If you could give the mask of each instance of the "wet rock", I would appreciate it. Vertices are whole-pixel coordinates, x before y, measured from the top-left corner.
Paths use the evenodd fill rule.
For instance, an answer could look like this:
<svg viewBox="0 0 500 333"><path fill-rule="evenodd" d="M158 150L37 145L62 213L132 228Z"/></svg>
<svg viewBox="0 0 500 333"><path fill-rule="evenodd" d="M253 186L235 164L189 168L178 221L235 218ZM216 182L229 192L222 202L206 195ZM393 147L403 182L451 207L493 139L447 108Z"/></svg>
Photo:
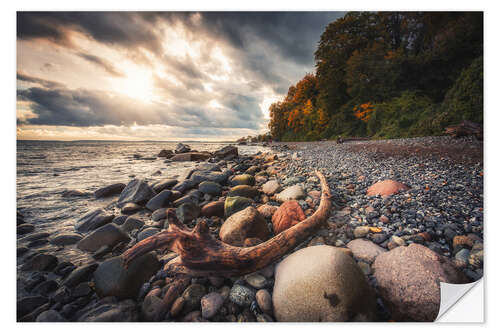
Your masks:
<svg viewBox="0 0 500 333"><path fill-rule="evenodd" d="M305 193L303 188L301 185L297 184L286 188L286 189L276 195L276 199L280 202L284 202L290 200L299 200L305 198Z"/></svg>
<svg viewBox="0 0 500 333"><path fill-rule="evenodd" d="M93 272L97 269L98 265L99 264L93 263L85 265L84 265L77 268L72 271L67 278L63 281L62 285L69 287L74 287L81 283L85 281L89 281L92 276Z"/></svg>
<svg viewBox="0 0 500 333"><path fill-rule="evenodd" d="M195 184L199 184L204 181L210 181L215 182L221 184L225 183L230 175L232 171L228 170L224 172L219 172L203 170L199 170L192 173L190 181L191 179Z"/></svg>
<svg viewBox="0 0 500 333"><path fill-rule="evenodd" d="M182 143L178 143L174 151L176 155L177 154L186 153L190 151L191 151L191 147Z"/></svg>
<svg viewBox="0 0 500 333"><path fill-rule="evenodd" d="M173 202L174 207L178 207L183 204L188 203L198 204L199 199L197 196L190 194L183 196Z"/></svg>
<svg viewBox="0 0 500 333"><path fill-rule="evenodd" d="M154 211L151 217L153 221L159 221L165 219L166 219L167 215L167 209L163 208L161 208L159 209Z"/></svg>
<svg viewBox="0 0 500 333"><path fill-rule="evenodd" d="M158 157L171 158L174 154L175 153L171 150L162 149L158 155Z"/></svg>
<svg viewBox="0 0 500 333"><path fill-rule="evenodd" d="M227 197L225 201L224 208L224 213L226 217L228 217L252 205L253 201L251 199L243 197L236 196L234 197Z"/></svg>
<svg viewBox="0 0 500 333"><path fill-rule="evenodd" d="M56 290L59 286L57 282L54 280L47 280L37 285L32 291L33 293L38 294L45 296L49 295L51 293Z"/></svg>
<svg viewBox="0 0 500 333"><path fill-rule="evenodd" d="M23 235L34 231L35 227L33 225L29 224L21 224L17 226L17 234L19 235Z"/></svg>
<svg viewBox="0 0 500 333"><path fill-rule="evenodd" d="M76 243L82 239L82 236L78 234L74 233L67 233L63 234L59 234L49 240L50 243L54 245L61 246L71 245Z"/></svg>
<svg viewBox="0 0 500 333"><path fill-rule="evenodd" d="M217 216L220 217L224 217L224 206L225 202L223 201L215 201L209 203L205 205L201 208L201 215L207 217Z"/></svg>
<svg viewBox="0 0 500 333"><path fill-rule="evenodd" d="M138 179L134 179L128 183L121 193L117 203L118 207L122 207L128 203L134 203L139 205L145 203L153 197L155 193L145 181Z"/></svg>
<svg viewBox="0 0 500 333"><path fill-rule="evenodd" d="M158 271L161 265L153 253L149 253L136 259L129 264L128 268L125 268L123 260L121 256L111 258L101 263L94 273L95 290L100 297L109 296L116 296L119 298L135 298L141 286L153 275Z"/></svg>
<svg viewBox="0 0 500 333"><path fill-rule="evenodd" d="M85 311L82 315L78 317L77 321L84 322L134 322L138 321L138 312L136 308L136 303L129 299L116 304L114 303L108 303L102 304L96 307L91 307Z"/></svg>
<svg viewBox="0 0 500 333"><path fill-rule="evenodd" d="M271 180L267 182L262 186L262 190L265 194L269 195L273 195L281 190L281 187L278 181L274 180Z"/></svg>
<svg viewBox="0 0 500 333"><path fill-rule="evenodd" d="M50 254L40 253L29 259L20 269L24 271L30 270L37 271L49 271L55 268L58 264L58 260L56 256Z"/></svg>
<svg viewBox="0 0 500 333"><path fill-rule="evenodd" d="M237 197L235 196L250 198L250 199L255 197L259 195L259 190L255 187L247 185L237 185L237 186L230 188L232 189L228 192L227 197Z"/></svg>
<svg viewBox="0 0 500 333"><path fill-rule="evenodd" d="M363 239L357 239L347 243L347 247L352 251L353 255L356 259L365 261L372 264L376 257L382 253L388 251L370 241Z"/></svg>
<svg viewBox="0 0 500 333"><path fill-rule="evenodd" d="M229 300L234 303L240 306L245 307L250 306L251 304L255 299L255 291L247 287L241 285L235 284L231 289L229 295Z"/></svg>
<svg viewBox="0 0 500 333"><path fill-rule="evenodd" d="M36 322L67 322L67 320L58 312L54 310L48 310L39 314L36 319Z"/></svg>
<svg viewBox="0 0 500 333"><path fill-rule="evenodd" d="M95 191L94 194L95 198L102 198L120 194L126 186L125 184L121 183L118 183L103 187Z"/></svg>
<svg viewBox="0 0 500 333"><path fill-rule="evenodd" d="M305 219L307 219L302 209L297 201L292 200L284 202L275 212L272 217L272 222L275 235L291 227Z"/></svg>
<svg viewBox="0 0 500 333"><path fill-rule="evenodd" d="M160 228L150 227L141 231L137 236L137 242L139 242L149 237L154 235L159 232L160 232Z"/></svg>
<svg viewBox="0 0 500 333"><path fill-rule="evenodd" d="M401 183L393 180L387 179L388 180L381 181L374 184L368 188L366 194L369 196L374 196L379 195L383 197L390 196L399 192L400 191L405 191L411 189L406 185Z"/></svg>
<svg viewBox="0 0 500 333"><path fill-rule="evenodd" d="M118 215L120 216L116 216L112 221L112 223L113 223L117 225L122 225L129 216L127 215Z"/></svg>
<svg viewBox="0 0 500 333"><path fill-rule="evenodd" d="M21 241L29 242L31 241L35 241L46 238L51 235L50 234L46 232L38 232L24 237L18 240Z"/></svg>
<svg viewBox="0 0 500 333"><path fill-rule="evenodd" d="M364 275L359 267L353 259L342 251L334 247L322 245L302 249L286 257L276 268L276 278L272 297L275 317L279 321L306 321L310 322L323 321L370 321L375 319L376 308L374 293L368 284Z"/></svg>
<svg viewBox="0 0 500 333"><path fill-rule="evenodd" d="M201 211L198 205L194 203L190 202L187 202L180 205L180 206L176 208L176 214L178 219L185 224L190 222L194 220L200 215L200 211Z"/></svg>
<svg viewBox="0 0 500 333"><path fill-rule="evenodd" d="M204 181L200 183L198 188L202 193L207 194L214 196L220 196L222 190L221 186L217 183L209 181Z"/></svg>
<svg viewBox="0 0 500 333"><path fill-rule="evenodd" d="M44 296L26 296L28 297L21 298L17 303L17 318L20 318L30 313L39 307L48 302L48 298Z"/></svg>
<svg viewBox="0 0 500 333"><path fill-rule="evenodd" d="M440 301L440 282L460 284L468 282L465 276L454 266L450 260L419 244L411 244L407 247L398 247L390 251L377 256L373 265L374 275L378 283L378 289L385 303L391 310L392 316L395 320L408 321L434 321L439 311Z"/></svg>
<svg viewBox="0 0 500 333"><path fill-rule="evenodd" d="M237 322L255 322L256 320L256 319L252 312L247 308L245 308L238 316Z"/></svg>
<svg viewBox="0 0 500 333"><path fill-rule="evenodd" d="M188 152L186 153L180 153L175 155L170 159L173 161L204 161L212 157L211 153L205 152Z"/></svg>
<svg viewBox="0 0 500 333"><path fill-rule="evenodd" d="M214 155L215 156L221 159L231 156L236 157L238 157L238 148L235 146L228 145L218 150L213 153Z"/></svg>
<svg viewBox="0 0 500 333"><path fill-rule="evenodd" d="M170 189L178 183L178 180L174 179L166 179L157 183L153 186L153 190L157 193L159 193L164 190L169 189Z"/></svg>
<svg viewBox="0 0 500 333"><path fill-rule="evenodd" d="M216 292L213 292L206 295L201 298L201 313L203 318L209 319L213 317L219 310L223 304L224 300L220 294Z"/></svg>
<svg viewBox="0 0 500 333"><path fill-rule="evenodd" d="M126 221L120 227L120 229L126 233L127 233L133 230L142 228L144 226L144 222L141 220L131 216L132 217L128 217Z"/></svg>
<svg viewBox="0 0 500 333"><path fill-rule="evenodd" d="M103 209L97 209L85 215L77 221L75 225L75 229L80 232L88 232L92 230L96 229L112 221L115 215L109 215L105 213Z"/></svg>
<svg viewBox="0 0 500 333"><path fill-rule="evenodd" d="M181 296L176 299L172 305L171 309L170 310L170 315L173 317L177 317L181 312L185 303L185 299Z"/></svg>
<svg viewBox="0 0 500 333"><path fill-rule="evenodd" d="M246 238L258 238L262 240L266 240L269 238L270 234L266 221L254 207L248 207L233 214L225 221L220 230L219 235L222 241L232 245L241 246Z"/></svg>
<svg viewBox="0 0 500 333"><path fill-rule="evenodd" d="M231 186L246 185L251 186L255 185L255 179L253 175L247 174L243 174L239 175L235 175L231 180Z"/></svg>
<svg viewBox="0 0 500 333"><path fill-rule="evenodd" d="M172 192L169 190L163 190L163 191L154 196L154 197L147 202L146 207L148 209L151 211L154 211L160 208L162 208L167 207L169 202L170 202Z"/></svg>
<svg viewBox="0 0 500 333"><path fill-rule="evenodd" d="M122 214L129 215L133 214L139 211L143 208L139 205L134 203L127 203L122 207L121 212Z"/></svg>
<svg viewBox="0 0 500 333"><path fill-rule="evenodd" d="M82 239L78 242L77 247L81 250L90 252L94 252L103 246L107 246L112 247L121 242L128 242L130 238L126 233L113 223L109 223L95 230L91 233Z"/></svg>

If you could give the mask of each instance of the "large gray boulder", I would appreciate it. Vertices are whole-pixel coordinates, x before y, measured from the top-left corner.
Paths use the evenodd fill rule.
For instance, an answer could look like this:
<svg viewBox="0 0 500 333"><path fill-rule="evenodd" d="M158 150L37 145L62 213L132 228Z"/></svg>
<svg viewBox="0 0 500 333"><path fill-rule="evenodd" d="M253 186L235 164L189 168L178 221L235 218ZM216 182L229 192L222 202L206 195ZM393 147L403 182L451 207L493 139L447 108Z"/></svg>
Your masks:
<svg viewBox="0 0 500 333"><path fill-rule="evenodd" d="M76 230L82 232L87 232L98 228L112 221L115 215L107 214L101 209L97 209L85 215L76 222L75 227Z"/></svg>
<svg viewBox="0 0 500 333"><path fill-rule="evenodd" d="M128 183L121 193L117 203L118 207L123 207L127 203L144 204L153 197L155 193L145 181L138 179L134 179Z"/></svg>
<svg viewBox="0 0 500 333"><path fill-rule="evenodd" d="M103 246L108 246L111 248L117 244L121 242L128 242L130 239L126 232L122 231L119 226L112 223L109 223L95 230L91 233L82 239L78 242L77 247L81 250L90 252L94 252Z"/></svg>
<svg viewBox="0 0 500 333"><path fill-rule="evenodd" d="M160 269L161 264L153 253L149 253L134 260L126 268L122 256L113 257L100 264L94 274L95 290L100 297L111 296L115 296L121 299L131 298L135 299L137 297L140 287L153 275Z"/></svg>
<svg viewBox="0 0 500 333"><path fill-rule="evenodd" d="M278 264L275 274L275 283L272 297L275 316L278 321L296 321L303 322L334 321L338 322L351 321L374 321L376 313L376 306L374 292L368 284L362 271L353 259L343 251L335 247L324 245L319 245L305 248L291 254Z"/></svg>
<svg viewBox="0 0 500 333"><path fill-rule="evenodd" d="M457 269L449 259L419 244L413 243L407 247L401 246L377 256L372 266L380 294L384 301L391 311L393 319L399 321L434 321L439 313L440 303L440 282L455 284L460 284L469 282L462 272Z"/></svg>

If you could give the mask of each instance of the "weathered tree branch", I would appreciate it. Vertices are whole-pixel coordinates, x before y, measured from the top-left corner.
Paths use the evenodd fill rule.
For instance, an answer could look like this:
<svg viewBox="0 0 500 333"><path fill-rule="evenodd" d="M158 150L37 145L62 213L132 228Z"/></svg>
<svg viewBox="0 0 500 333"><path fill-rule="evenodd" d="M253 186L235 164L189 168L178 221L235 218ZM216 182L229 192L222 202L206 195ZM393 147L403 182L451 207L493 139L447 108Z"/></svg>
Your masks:
<svg viewBox="0 0 500 333"><path fill-rule="evenodd" d="M253 272L261 269L276 261L309 237L320 225L326 221L329 215L331 206L331 196L329 187L325 177L320 172L316 172L321 184L322 190L320 205L315 213L301 222L277 235L265 242L255 246L245 248L232 246L215 239L210 234L205 221L200 221L191 231L177 219L174 209L167 209L167 216L169 223L169 228L140 242L128 250L122 255L126 264L136 258L156 249L166 248L179 254L179 256L168 264L169 272L176 274L185 274L191 276L237 276Z"/></svg>

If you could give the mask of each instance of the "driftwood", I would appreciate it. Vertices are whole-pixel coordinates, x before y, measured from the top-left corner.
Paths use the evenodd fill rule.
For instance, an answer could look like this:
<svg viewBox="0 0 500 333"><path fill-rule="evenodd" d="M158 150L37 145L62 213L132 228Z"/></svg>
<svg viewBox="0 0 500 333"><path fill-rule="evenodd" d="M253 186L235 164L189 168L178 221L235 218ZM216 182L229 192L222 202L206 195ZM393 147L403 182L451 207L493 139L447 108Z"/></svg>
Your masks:
<svg viewBox="0 0 500 333"><path fill-rule="evenodd" d="M265 242L252 247L235 247L217 240L211 236L205 221L201 221L191 230L178 220L174 209L167 209L167 216L169 223L169 228L140 242L128 250L122 255L126 265L136 258L156 249L168 249L180 255L168 263L166 268L170 275L178 277L175 282L171 284L166 296L166 303L173 302L173 299L184 286L189 276L238 276L259 270L276 261L309 237L322 224L326 221L329 216L331 205L331 196L329 187L325 177L319 172L315 172L320 180L322 191L321 199L318 209L314 214L292 227L282 232Z"/></svg>
<svg viewBox="0 0 500 333"><path fill-rule="evenodd" d="M481 125L473 122L465 120L461 124L453 125L446 127L444 133L451 136L456 137L460 137L473 135L480 140L484 139L483 138L483 130Z"/></svg>

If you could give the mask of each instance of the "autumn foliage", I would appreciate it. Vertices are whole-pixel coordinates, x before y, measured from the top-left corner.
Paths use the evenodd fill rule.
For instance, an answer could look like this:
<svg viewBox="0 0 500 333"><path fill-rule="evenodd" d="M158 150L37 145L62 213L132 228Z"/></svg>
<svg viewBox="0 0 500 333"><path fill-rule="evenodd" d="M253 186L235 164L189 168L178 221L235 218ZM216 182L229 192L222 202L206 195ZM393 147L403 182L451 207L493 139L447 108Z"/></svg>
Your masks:
<svg viewBox="0 0 500 333"><path fill-rule="evenodd" d="M398 137L442 134L444 128L452 122L463 120L482 122L483 68L482 64L483 46L483 14L478 12L350 12L344 16L330 23L322 34L315 54L316 66L315 73L309 73L289 89L283 100L271 105L269 129L273 138L284 141L330 139L339 135L346 136Z"/></svg>

